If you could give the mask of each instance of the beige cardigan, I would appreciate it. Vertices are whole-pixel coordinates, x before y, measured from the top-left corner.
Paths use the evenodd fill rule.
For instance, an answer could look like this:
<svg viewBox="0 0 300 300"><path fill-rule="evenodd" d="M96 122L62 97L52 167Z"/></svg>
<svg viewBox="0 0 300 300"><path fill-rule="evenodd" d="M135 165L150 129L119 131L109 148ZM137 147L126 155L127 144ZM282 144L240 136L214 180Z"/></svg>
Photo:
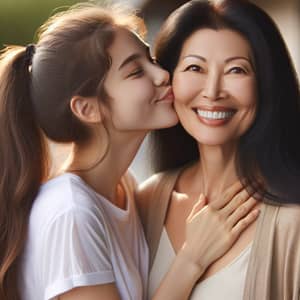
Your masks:
<svg viewBox="0 0 300 300"><path fill-rule="evenodd" d="M299 300L300 289L300 206L296 205L281 206L277 205L272 205L263 203L254 239L247 273L243 300ZM137 203L150 251L150 268L154 260L165 219L169 201L177 179L181 169L162 173L154 175L140 186L137 192Z"/></svg>

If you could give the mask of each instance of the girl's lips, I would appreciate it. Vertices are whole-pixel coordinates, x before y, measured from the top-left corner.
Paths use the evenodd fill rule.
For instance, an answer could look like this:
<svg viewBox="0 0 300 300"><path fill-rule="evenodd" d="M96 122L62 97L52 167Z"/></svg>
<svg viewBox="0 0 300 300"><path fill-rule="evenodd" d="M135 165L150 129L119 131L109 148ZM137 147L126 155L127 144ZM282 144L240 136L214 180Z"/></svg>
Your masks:
<svg viewBox="0 0 300 300"><path fill-rule="evenodd" d="M170 88L172 87L168 88L166 92L157 100L155 101L156 103L159 102L173 102L174 100L174 96L172 88Z"/></svg>

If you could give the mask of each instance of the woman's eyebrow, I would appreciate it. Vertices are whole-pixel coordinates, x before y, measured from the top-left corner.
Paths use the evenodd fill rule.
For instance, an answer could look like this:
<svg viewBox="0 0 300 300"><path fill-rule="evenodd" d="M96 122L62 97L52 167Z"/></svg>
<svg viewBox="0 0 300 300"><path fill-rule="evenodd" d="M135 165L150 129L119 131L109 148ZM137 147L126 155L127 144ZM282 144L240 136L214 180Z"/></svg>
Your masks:
<svg viewBox="0 0 300 300"><path fill-rule="evenodd" d="M233 56L235 57L230 57L225 60L226 63L230 62L234 60L238 60L240 59L245 60L249 63L251 64L251 60L247 57L243 56Z"/></svg>
<svg viewBox="0 0 300 300"><path fill-rule="evenodd" d="M182 58L183 59L190 58L194 58L202 60L204 62L208 61L203 57L199 55L193 54L189 54L191 55L187 55Z"/></svg>
<svg viewBox="0 0 300 300"><path fill-rule="evenodd" d="M247 62L251 63L250 59L246 57L242 56L232 56L234 57L230 57L226 59L225 60L226 63L230 62L234 60L242 59L247 61ZM207 59L202 56L195 54L189 54L191 55L187 55L182 58L183 59L190 58L194 58L202 60L203 62L207 62Z"/></svg>

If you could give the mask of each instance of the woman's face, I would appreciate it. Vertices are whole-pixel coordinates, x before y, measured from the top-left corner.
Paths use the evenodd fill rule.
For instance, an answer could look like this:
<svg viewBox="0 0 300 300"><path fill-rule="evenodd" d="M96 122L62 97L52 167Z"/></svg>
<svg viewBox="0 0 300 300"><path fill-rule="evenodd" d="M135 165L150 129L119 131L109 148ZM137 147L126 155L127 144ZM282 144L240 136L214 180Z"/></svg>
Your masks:
<svg viewBox="0 0 300 300"><path fill-rule="evenodd" d="M199 29L190 36L184 43L173 78L173 87L175 98L175 108L181 123L188 133L196 139L200 144L213 145L221 145L235 141L247 131L253 122L256 110L256 85L251 50L248 42L239 33L226 29L217 30L207 29Z"/></svg>
<svg viewBox="0 0 300 300"><path fill-rule="evenodd" d="M170 85L168 72L157 65L152 59L150 55L148 46L134 34L124 29L117 30L117 32L113 43L108 51L112 61L112 64L104 83L104 87L109 97L109 112L114 128L121 131L131 131L148 130L173 126L179 121L173 107L174 98L172 90Z"/></svg>

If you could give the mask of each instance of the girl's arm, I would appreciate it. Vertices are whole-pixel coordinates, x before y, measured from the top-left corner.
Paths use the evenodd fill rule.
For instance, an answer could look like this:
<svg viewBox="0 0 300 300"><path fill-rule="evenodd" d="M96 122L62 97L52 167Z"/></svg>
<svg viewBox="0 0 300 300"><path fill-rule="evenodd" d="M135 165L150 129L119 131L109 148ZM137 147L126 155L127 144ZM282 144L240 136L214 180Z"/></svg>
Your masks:
<svg viewBox="0 0 300 300"><path fill-rule="evenodd" d="M59 296L58 300L98 300L102 299L117 300L121 300L117 289L115 284L113 283L109 283L109 284L81 287L75 288Z"/></svg>

